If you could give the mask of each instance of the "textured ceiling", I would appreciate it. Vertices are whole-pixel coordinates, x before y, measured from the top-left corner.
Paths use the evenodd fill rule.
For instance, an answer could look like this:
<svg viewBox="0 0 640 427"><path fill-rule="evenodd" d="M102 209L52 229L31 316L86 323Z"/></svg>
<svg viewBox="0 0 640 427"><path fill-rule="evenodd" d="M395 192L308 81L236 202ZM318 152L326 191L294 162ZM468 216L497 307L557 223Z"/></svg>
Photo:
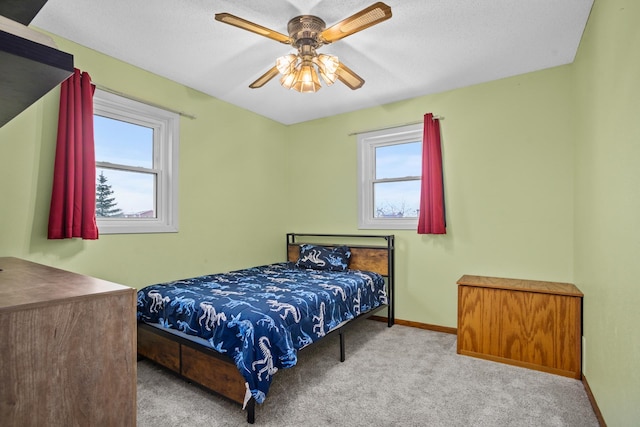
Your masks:
<svg viewBox="0 0 640 427"><path fill-rule="evenodd" d="M339 82L311 95L281 88L277 77L259 89L250 89L248 85L273 66L276 58L292 51L291 47L247 31L214 20L214 13L227 12L284 34L288 20L303 13L319 16L330 26L370 5L376 1L289 0L285 1L239 0L49 0L31 23L32 25L284 124L291 124L489 81L570 63L574 58L594 0L386 0L394 15L388 20L319 49L319 53L331 53L367 81L362 88L352 91Z"/></svg>

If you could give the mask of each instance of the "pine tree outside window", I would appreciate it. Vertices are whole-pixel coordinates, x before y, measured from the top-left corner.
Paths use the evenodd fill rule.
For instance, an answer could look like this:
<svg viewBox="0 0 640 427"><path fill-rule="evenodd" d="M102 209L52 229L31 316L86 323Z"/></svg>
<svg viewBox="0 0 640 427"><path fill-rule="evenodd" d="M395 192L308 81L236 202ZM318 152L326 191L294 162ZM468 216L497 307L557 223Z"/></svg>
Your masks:
<svg viewBox="0 0 640 427"><path fill-rule="evenodd" d="M96 217L117 217L122 215L122 210L117 207L117 203L112 196L114 192L112 189L111 185L107 184L108 180L103 171L97 177L98 183L96 189Z"/></svg>

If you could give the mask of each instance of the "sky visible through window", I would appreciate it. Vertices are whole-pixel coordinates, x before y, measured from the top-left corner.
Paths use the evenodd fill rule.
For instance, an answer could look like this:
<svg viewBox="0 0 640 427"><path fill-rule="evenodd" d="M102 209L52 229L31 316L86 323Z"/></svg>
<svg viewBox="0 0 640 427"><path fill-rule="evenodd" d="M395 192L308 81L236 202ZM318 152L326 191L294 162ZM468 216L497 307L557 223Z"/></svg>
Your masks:
<svg viewBox="0 0 640 427"><path fill-rule="evenodd" d="M153 168L153 129L122 121L95 115L94 121L95 154L97 162L107 162L122 165L149 168ZM97 168L97 176L102 172L107 178L107 184L110 185L118 208L122 210L124 214L136 214L146 211L154 210L155 175L130 171L122 171L110 169Z"/></svg>
<svg viewBox="0 0 640 427"><path fill-rule="evenodd" d="M420 180L407 180L409 181L375 183L374 188L374 201L375 205L374 216L379 217L418 217ZM422 145L421 141L389 145L376 147L376 179L401 178L412 176L421 176L421 168L422 162L421 157Z"/></svg>

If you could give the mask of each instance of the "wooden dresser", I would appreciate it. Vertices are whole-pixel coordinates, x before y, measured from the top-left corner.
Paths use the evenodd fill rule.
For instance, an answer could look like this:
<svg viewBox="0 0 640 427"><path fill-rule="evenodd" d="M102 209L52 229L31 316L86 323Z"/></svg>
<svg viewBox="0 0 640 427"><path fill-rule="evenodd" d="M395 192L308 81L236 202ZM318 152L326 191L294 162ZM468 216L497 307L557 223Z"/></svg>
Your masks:
<svg viewBox="0 0 640 427"><path fill-rule="evenodd" d="M0 424L13 426L136 426L136 293L134 289L102 280L49 267L15 258L0 258L0 386Z"/></svg>
<svg viewBox="0 0 640 427"><path fill-rule="evenodd" d="M457 353L534 369L577 379L581 379L581 351L582 293L574 284L465 275L458 282L458 308Z"/></svg>

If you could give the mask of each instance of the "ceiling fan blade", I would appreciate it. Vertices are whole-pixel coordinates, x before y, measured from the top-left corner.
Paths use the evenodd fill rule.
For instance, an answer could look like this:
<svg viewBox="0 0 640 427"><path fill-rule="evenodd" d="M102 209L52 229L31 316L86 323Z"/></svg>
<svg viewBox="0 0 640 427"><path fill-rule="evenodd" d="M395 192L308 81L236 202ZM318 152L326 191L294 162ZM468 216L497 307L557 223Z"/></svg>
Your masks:
<svg viewBox="0 0 640 427"><path fill-rule="evenodd" d="M283 34L251 22L231 14L227 13L219 13L215 15L215 20L244 29L285 44L292 44L289 36Z"/></svg>
<svg viewBox="0 0 640 427"><path fill-rule="evenodd" d="M353 90L359 89L366 82L362 78L342 63L341 62L336 71L337 78L348 87Z"/></svg>
<svg viewBox="0 0 640 427"><path fill-rule="evenodd" d="M276 66L274 66L252 83L248 86L253 89L262 87L264 85L277 75L279 74L279 72Z"/></svg>
<svg viewBox="0 0 640 427"><path fill-rule="evenodd" d="M321 34L321 38L327 43L331 43L362 30L386 20L392 17L391 8L383 2L378 2L324 30Z"/></svg>

